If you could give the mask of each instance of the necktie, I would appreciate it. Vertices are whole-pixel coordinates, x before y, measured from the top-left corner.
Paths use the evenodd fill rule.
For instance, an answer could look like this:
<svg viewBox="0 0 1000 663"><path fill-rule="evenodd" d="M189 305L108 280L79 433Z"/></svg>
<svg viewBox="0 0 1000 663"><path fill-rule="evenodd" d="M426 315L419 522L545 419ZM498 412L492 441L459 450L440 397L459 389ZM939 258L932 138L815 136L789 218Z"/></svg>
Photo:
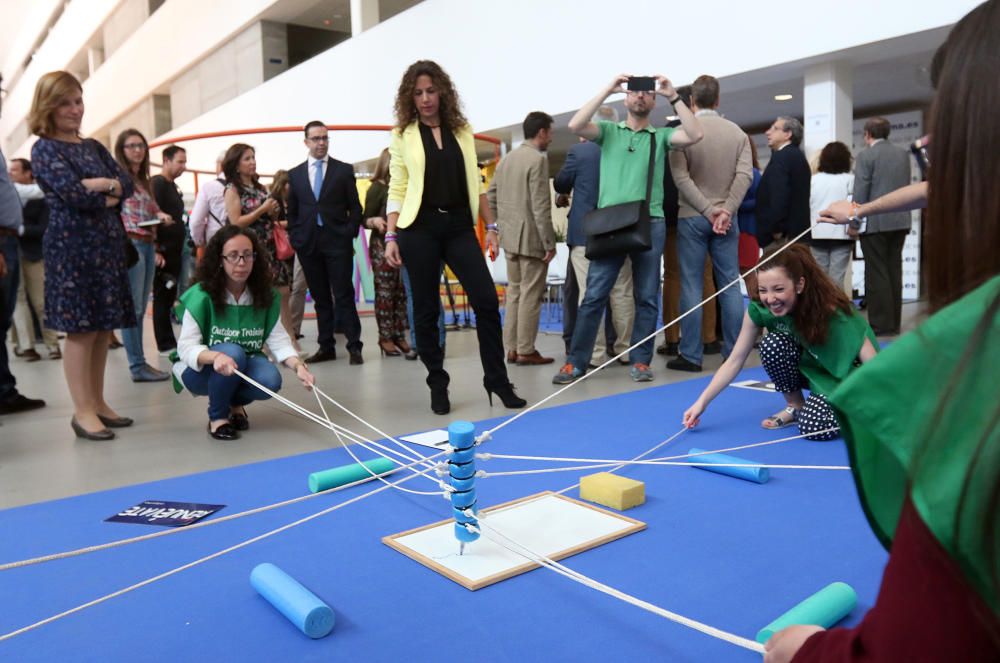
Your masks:
<svg viewBox="0 0 1000 663"><path fill-rule="evenodd" d="M323 181L323 161L318 160L314 162L315 170L313 184L313 192L317 202L319 201L320 193ZM317 212L317 226L323 226L322 216Z"/></svg>

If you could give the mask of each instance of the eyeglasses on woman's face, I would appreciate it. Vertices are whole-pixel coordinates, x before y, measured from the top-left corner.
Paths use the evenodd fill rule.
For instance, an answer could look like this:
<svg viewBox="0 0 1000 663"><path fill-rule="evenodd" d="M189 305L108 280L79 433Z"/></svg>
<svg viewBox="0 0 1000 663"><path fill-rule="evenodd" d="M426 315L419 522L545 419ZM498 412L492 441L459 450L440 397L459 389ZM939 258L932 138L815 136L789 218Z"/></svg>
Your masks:
<svg viewBox="0 0 1000 663"><path fill-rule="evenodd" d="M134 143L127 143L123 146L125 150L139 150L145 148L145 144L141 142Z"/></svg>
<svg viewBox="0 0 1000 663"><path fill-rule="evenodd" d="M223 259L230 264L233 265L252 262L256 257L256 252L245 252L243 253L233 252L222 255Z"/></svg>

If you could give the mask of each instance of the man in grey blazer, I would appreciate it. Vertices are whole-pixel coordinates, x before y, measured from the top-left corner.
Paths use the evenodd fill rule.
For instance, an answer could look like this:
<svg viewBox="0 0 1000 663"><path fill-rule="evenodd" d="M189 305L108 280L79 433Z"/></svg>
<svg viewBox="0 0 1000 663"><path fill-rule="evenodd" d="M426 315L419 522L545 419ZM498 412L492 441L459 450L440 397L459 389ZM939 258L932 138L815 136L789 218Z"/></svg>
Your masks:
<svg viewBox="0 0 1000 663"><path fill-rule="evenodd" d="M535 365L552 363L554 358L542 356L535 347L542 300L545 292L548 264L555 255L555 236L551 216L551 203L548 160L545 151L551 142L553 118L546 113L535 111L528 114L523 123L524 142L505 157L498 166L487 192L489 205L498 226L500 244L505 253L508 279L503 337L509 363L513 361L520 365Z"/></svg>
<svg viewBox="0 0 1000 663"><path fill-rule="evenodd" d="M902 252L905 240L911 228L911 216L908 211L873 215L868 218L867 228L860 238L865 261L865 293L869 322L876 334L885 335L898 334L900 330L902 291ZM890 123L886 118L877 117L868 120L864 126L864 141L868 147L857 156L855 168L855 203L865 204L885 194L907 185L911 179L910 155L904 150L889 143Z"/></svg>

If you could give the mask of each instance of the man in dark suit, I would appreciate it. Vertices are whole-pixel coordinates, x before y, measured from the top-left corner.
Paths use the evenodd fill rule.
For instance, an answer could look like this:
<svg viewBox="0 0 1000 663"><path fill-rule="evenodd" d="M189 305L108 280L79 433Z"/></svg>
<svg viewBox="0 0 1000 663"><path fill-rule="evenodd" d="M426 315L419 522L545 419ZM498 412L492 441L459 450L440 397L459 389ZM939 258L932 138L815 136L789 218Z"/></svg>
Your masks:
<svg viewBox="0 0 1000 663"><path fill-rule="evenodd" d="M803 126L796 118L784 116L777 118L766 134L771 153L770 160L762 176L757 193L757 235L760 246L764 248L773 242L783 243L810 227L810 210L809 206L811 171L807 161L799 146L803 137Z"/></svg>
<svg viewBox="0 0 1000 663"><path fill-rule="evenodd" d="M907 212L896 212L868 216L866 231L860 235L861 246L865 261L865 293L869 322L873 330L880 335L898 334L900 330L902 293L902 250L911 226L911 214ZM856 157L854 195L856 204L864 204L908 184L911 178L911 166L909 153L887 141L891 126L887 118L877 117L868 120L864 126L864 141L868 147Z"/></svg>
<svg viewBox="0 0 1000 663"><path fill-rule="evenodd" d="M289 191L287 205L288 235L302 266L314 302L317 317L319 350L305 361L314 362L336 359L334 331L335 326L344 328L351 365L363 364L360 320L356 309L353 282L354 249L353 240L358 234L362 219L362 209L357 190L352 166L327 156L329 141L327 128L323 122L313 121L305 125L305 144L309 151L308 159L289 171Z"/></svg>

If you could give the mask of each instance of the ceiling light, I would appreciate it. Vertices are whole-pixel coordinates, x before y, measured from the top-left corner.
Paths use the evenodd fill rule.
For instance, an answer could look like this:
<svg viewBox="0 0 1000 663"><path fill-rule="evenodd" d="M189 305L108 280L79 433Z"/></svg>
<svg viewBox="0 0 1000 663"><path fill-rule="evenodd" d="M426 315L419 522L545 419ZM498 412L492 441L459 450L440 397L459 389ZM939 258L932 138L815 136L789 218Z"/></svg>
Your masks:
<svg viewBox="0 0 1000 663"><path fill-rule="evenodd" d="M332 22L330 19L325 19L322 21L323 25L328 27L331 26Z"/></svg>
<svg viewBox="0 0 1000 663"><path fill-rule="evenodd" d="M774 96L774 101L787 101L793 98L793 94L784 93L786 94L778 94Z"/></svg>

